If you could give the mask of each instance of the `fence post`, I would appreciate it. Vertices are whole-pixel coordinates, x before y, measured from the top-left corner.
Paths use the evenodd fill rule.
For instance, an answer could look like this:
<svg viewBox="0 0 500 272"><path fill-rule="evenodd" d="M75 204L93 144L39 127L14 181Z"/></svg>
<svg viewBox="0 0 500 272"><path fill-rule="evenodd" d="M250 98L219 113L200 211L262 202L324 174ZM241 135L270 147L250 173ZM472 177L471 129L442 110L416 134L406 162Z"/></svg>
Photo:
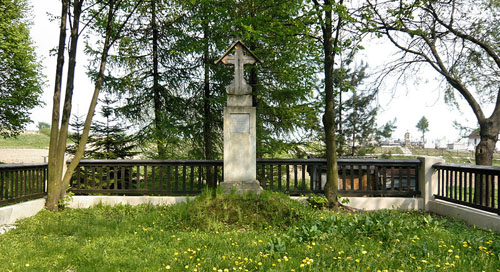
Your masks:
<svg viewBox="0 0 500 272"><path fill-rule="evenodd" d="M434 199L434 194L437 194L438 184L438 179L437 172L433 169L433 165L439 163L443 163L445 162L442 158L427 156L417 158L422 161L419 171L419 180L418 182L420 191L424 201L424 210L429 212L429 202Z"/></svg>

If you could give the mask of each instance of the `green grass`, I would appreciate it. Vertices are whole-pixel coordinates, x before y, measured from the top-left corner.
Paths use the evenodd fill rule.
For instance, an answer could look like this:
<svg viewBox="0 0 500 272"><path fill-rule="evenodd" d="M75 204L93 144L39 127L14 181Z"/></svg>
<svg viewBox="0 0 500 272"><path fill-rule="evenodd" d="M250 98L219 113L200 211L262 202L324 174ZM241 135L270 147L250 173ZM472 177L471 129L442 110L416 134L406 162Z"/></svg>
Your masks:
<svg viewBox="0 0 500 272"><path fill-rule="evenodd" d="M39 134L23 134L16 136L18 137L4 138L0 137L0 148L19 148L19 149L23 148L44 149L49 147L50 138L47 133L43 133ZM69 138L66 144L74 144Z"/></svg>
<svg viewBox="0 0 500 272"><path fill-rule="evenodd" d="M208 193L189 203L172 206L160 206L142 205L134 207L117 205L113 207L100 205L90 209L67 209L62 212L41 211L38 215L18 222L18 228L0 236L0 271L167 271L263 271L374 271L387 269L387 271L434 271L444 269L455 271L497 271L500 266L500 234L468 227L457 221L418 212L386 211L358 213L319 211L275 193L264 192L259 196L240 197L234 196L211 198Z"/></svg>
<svg viewBox="0 0 500 272"><path fill-rule="evenodd" d="M22 134L14 138L0 138L0 148L35 148L37 149L48 148L50 139L50 137L44 134Z"/></svg>
<svg viewBox="0 0 500 272"><path fill-rule="evenodd" d="M401 154L403 153L400 147L374 147L373 152L371 153L378 154L390 154L388 153L395 154Z"/></svg>

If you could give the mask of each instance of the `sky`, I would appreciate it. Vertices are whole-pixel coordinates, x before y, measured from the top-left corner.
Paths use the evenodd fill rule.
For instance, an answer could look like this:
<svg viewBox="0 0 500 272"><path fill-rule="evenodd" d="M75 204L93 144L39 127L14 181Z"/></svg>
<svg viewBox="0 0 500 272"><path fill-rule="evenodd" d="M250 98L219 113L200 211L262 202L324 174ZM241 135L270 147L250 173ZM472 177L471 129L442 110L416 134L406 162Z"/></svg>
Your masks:
<svg viewBox="0 0 500 272"><path fill-rule="evenodd" d="M449 106L444 103L444 93L445 85L434 70L427 68L414 77L419 80L408 81L395 87L392 81L388 79L379 91L376 102L379 108L379 114L376 118L379 126L397 117L396 128L392 138L403 139L406 132L410 132L411 138L416 139L420 138L421 134L415 126L423 115L429 120L429 130L426 134L426 139L432 140L446 138L447 142L456 141L459 137L458 131L453 128L452 123L456 120L470 127L475 127L477 123L471 109L462 103L461 111ZM46 105L35 108L32 112L32 119L34 123L27 128L35 131L37 122L45 122L50 123L55 75L56 57L49 54L50 50L56 48L58 41L58 21L50 21L48 13L58 15L60 11L60 0L32 0L32 17L31 36L36 48L35 50L43 66L43 71L47 80L42 98ZM77 62L73 100L73 113L83 115L87 112L94 86L86 74L86 67L87 59L83 52L83 44L80 40ZM382 40L375 40L368 43L358 57L369 65L370 69L374 71L389 61L397 52L392 45Z"/></svg>

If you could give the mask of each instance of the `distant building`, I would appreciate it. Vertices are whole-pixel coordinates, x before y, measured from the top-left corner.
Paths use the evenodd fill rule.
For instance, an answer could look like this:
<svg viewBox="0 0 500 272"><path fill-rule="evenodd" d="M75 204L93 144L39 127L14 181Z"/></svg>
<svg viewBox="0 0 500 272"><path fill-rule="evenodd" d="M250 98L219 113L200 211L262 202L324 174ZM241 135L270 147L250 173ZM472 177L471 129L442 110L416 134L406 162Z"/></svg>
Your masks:
<svg viewBox="0 0 500 272"><path fill-rule="evenodd" d="M447 147L448 147L449 150L468 150L469 144L468 146L468 141L466 139L462 139L454 143L448 143Z"/></svg>
<svg viewBox="0 0 500 272"><path fill-rule="evenodd" d="M468 137L468 149L471 150L475 150L475 147L479 144L480 140L480 138L479 129L475 129ZM497 151L500 150L500 141L497 141L495 148ZM499 137L500 139L500 135L499 133Z"/></svg>
<svg viewBox="0 0 500 272"><path fill-rule="evenodd" d="M449 146L447 146L447 141L446 137L444 137L440 139L436 139L434 143L435 143L435 148L438 149L445 149Z"/></svg>
<svg viewBox="0 0 500 272"><path fill-rule="evenodd" d="M480 140L480 138L479 129L475 129L468 137L468 145L474 147L475 147L479 144Z"/></svg>

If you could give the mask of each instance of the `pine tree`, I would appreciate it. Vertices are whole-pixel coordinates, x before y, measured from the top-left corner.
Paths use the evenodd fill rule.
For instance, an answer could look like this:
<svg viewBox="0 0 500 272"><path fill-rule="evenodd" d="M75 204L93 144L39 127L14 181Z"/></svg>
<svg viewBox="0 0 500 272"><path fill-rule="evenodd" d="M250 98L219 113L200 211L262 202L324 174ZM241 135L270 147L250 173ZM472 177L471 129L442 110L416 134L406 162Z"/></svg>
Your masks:
<svg viewBox="0 0 500 272"><path fill-rule="evenodd" d="M334 86L336 90L338 105L336 115L336 124L338 125L337 148L337 152L339 156L349 155L350 156L362 156L372 150L372 146L371 141L375 139L377 133L376 122L377 109L372 105L374 92L365 91L361 89L361 85L367 77L366 73L367 65L362 63L358 66L352 66L353 58L351 54L342 64L340 68L334 70ZM351 95L348 99L344 101L346 95Z"/></svg>
<svg viewBox="0 0 500 272"><path fill-rule="evenodd" d="M129 127L123 125L119 120L114 113L115 109L111 106L118 101L109 96L107 96L103 99L99 99L102 104L101 114L105 121L96 121L91 128L91 135L88 142L89 146L88 151L88 157L96 159L123 159L132 157L138 153L133 150L137 147L136 146L134 137L126 134L126 131Z"/></svg>
<svg viewBox="0 0 500 272"><path fill-rule="evenodd" d="M66 152L73 155L75 154L81 139L84 125L84 118L81 116L76 115L78 114L73 114L72 122L69 123L70 127L72 128L73 132L68 135L68 138L75 144L68 145L67 148ZM85 153L84 158L87 154Z"/></svg>
<svg viewBox="0 0 500 272"><path fill-rule="evenodd" d="M354 92L351 98L350 98L345 102L344 106L346 110L344 113L344 125L343 135L344 141L341 146L346 152L352 156L362 156L374 149L373 148L372 141L375 137L376 131L376 122L377 109L370 105L373 103L373 95Z"/></svg>

